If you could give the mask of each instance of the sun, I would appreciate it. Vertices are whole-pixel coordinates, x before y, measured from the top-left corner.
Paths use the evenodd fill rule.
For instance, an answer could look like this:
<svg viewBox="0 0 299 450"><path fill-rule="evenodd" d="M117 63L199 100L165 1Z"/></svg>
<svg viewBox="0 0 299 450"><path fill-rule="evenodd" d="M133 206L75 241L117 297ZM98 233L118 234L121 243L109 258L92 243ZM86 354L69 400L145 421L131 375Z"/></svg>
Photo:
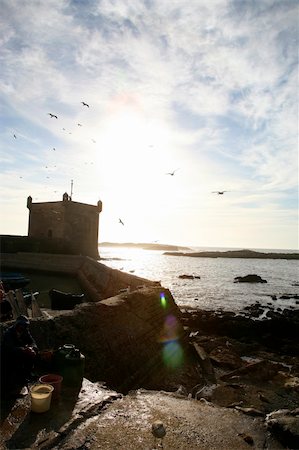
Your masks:
<svg viewBox="0 0 299 450"><path fill-rule="evenodd" d="M150 242L157 238L155 233L149 225L149 215L155 215L155 217L161 217L163 213L159 206L163 200L163 195L167 194L169 179L165 174L169 166L169 162L173 156L167 129L155 120L149 120L139 108L127 106L110 114L106 119L100 131L100 137L96 139L99 144L99 151L96 156L97 173L105 192L105 196L111 218L114 222L113 227L115 233L123 238L118 237L115 239L124 240L141 239L145 242ZM129 226L121 227L118 223L118 217L122 217L124 221L129 222Z"/></svg>

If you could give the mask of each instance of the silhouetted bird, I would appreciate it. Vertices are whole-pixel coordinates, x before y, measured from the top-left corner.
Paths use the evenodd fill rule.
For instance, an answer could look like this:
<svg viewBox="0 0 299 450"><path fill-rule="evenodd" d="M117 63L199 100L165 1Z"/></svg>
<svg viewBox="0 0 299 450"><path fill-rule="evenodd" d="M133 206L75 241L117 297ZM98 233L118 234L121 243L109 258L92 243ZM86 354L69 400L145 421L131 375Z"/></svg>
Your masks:
<svg viewBox="0 0 299 450"><path fill-rule="evenodd" d="M17 139L16 135L14 133L13 137L16 139Z"/></svg>
<svg viewBox="0 0 299 450"><path fill-rule="evenodd" d="M58 118L55 114L49 113L47 114L50 115L51 118L55 118L58 119Z"/></svg>
<svg viewBox="0 0 299 450"><path fill-rule="evenodd" d="M83 101L81 103L85 106L89 108L89 105Z"/></svg>
<svg viewBox="0 0 299 450"><path fill-rule="evenodd" d="M172 176L174 176L175 172L180 169L177 169L172 172L167 173L165 173Z"/></svg>
<svg viewBox="0 0 299 450"><path fill-rule="evenodd" d="M123 225L124 225L123 221L119 218L119 223Z"/></svg>
<svg viewBox="0 0 299 450"><path fill-rule="evenodd" d="M81 127L82 127L82 124L78 123L77 125Z"/></svg>
<svg viewBox="0 0 299 450"><path fill-rule="evenodd" d="M230 192L228 191L212 191L212 193L217 193L218 195L222 195L226 192Z"/></svg>

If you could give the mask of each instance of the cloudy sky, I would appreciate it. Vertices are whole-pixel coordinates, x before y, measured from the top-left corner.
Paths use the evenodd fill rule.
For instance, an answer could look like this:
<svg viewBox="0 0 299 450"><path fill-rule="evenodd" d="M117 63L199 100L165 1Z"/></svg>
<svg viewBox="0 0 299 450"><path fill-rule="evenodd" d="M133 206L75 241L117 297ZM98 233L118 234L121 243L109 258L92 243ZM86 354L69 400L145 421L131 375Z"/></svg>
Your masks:
<svg viewBox="0 0 299 450"><path fill-rule="evenodd" d="M298 249L298 2L294 0L143 0L0 0L1 10L0 42L1 186L1 213L0 234L27 234L28 223L27 196L32 195L33 202L61 200L64 192L70 193L73 179L72 200L92 204L102 199L103 210L100 216L99 240L117 242L155 242L199 246ZM220 196L216 191L228 191Z"/></svg>

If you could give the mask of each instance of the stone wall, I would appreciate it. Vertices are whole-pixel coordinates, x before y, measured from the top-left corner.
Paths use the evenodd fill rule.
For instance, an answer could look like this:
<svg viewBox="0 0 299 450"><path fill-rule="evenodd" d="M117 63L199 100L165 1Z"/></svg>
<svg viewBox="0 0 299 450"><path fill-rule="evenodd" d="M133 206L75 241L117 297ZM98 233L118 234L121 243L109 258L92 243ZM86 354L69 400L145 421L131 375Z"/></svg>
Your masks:
<svg viewBox="0 0 299 450"><path fill-rule="evenodd" d="M142 288L130 293L124 293L100 302L83 304L76 307L73 311L65 313L51 319L31 319L31 331L38 344L40 349L50 348L55 349L66 343L75 344L86 357L86 367L85 376L92 381L106 381L108 385L123 391L141 386L146 388L163 389L175 389L184 382L186 376L193 379L192 384L198 384L198 375L197 368L192 358L188 342L181 321L181 313L169 291L160 287ZM9 325L1 324L1 332Z"/></svg>
<svg viewBox="0 0 299 450"><path fill-rule="evenodd" d="M160 283L152 281L124 272L115 269L111 269L97 261L91 258L86 257L77 272L78 281L82 287L93 301L98 301L118 294L120 290L126 289L130 290L134 290L138 287L156 285L160 285Z"/></svg>
<svg viewBox="0 0 299 450"><path fill-rule="evenodd" d="M3 253L1 256L1 269L3 270L16 269L20 271L25 270L29 270L47 272L57 273L61 274L65 273L74 275L78 273L79 268L83 263L86 258L82 256L57 254L45 253L35 253L20 252L16 253Z"/></svg>
<svg viewBox="0 0 299 450"><path fill-rule="evenodd" d="M37 253L68 254L77 254L71 246L69 241L68 243L65 239L54 238L50 238L52 239L46 237L42 238L24 236L12 235L1 235L0 238L1 250L1 254L6 253L30 252Z"/></svg>
<svg viewBox="0 0 299 450"><path fill-rule="evenodd" d="M89 257L70 255L59 255L36 253L24 253L10 254L6 253L1 256L1 266L2 270L7 270L11 269L20 271L25 270L35 271L45 273L70 274L76 276L79 284L84 292L88 295L89 299L96 302L103 299L117 295L122 289L134 290L138 287L145 286L160 285L160 283L152 281L124 272L110 268L94 259Z"/></svg>

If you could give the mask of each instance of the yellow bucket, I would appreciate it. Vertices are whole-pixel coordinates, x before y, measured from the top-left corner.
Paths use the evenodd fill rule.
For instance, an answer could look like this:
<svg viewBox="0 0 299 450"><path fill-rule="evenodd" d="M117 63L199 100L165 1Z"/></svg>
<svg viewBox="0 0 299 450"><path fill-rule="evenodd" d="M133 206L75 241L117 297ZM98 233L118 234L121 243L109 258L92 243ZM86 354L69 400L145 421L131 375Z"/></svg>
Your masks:
<svg viewBox="0 0 299 450"><path fill-rule="evenodd" d="M31 400L31 409L33 412L40 413L48 411L50 408L52 393L54 389L53 385L47 384L35 384L30 388Z"/></svg>

